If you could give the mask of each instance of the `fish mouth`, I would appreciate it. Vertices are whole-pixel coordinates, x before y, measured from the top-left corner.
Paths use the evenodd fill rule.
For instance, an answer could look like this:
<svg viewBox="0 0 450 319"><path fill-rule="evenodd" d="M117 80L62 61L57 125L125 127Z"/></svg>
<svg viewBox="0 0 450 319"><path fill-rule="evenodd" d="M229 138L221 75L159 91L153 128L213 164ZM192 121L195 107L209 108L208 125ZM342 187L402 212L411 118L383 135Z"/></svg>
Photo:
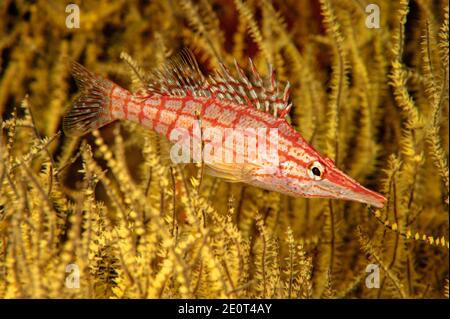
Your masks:
<svg viewBox="0 0 450 319"><path fill-rule="evenodd" d="M386 198L382 195L374 191L368 189L359 184L358 182L346 175L342 172L336 169L334 169L327 172L326 178L321 181L329 185L329 189L332 189L334 194L333 194L336 198L360 202L363 203L368 204L377 208L383 208L386 202Z"/></svg>

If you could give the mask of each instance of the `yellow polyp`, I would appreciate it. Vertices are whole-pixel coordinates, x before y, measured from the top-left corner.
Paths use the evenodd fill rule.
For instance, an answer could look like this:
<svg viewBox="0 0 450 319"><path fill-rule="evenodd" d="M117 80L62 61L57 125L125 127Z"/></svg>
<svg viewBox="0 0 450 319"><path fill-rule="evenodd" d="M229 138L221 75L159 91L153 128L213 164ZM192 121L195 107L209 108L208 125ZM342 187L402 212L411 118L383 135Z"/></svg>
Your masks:
<svg viewBox="0 0 450 319"><path fill-rule="evenodd" d="M104 156L105 160L107 160L107 161L112 159L112 153L109 151L107 151Z"/></svg>
<svg viewBox="0 0 450 319"><path fill-rule="evenodd" d="M135 219L136 219L138 215L137 214L135 211L131 211L130 214L130 218Z"/></svg>

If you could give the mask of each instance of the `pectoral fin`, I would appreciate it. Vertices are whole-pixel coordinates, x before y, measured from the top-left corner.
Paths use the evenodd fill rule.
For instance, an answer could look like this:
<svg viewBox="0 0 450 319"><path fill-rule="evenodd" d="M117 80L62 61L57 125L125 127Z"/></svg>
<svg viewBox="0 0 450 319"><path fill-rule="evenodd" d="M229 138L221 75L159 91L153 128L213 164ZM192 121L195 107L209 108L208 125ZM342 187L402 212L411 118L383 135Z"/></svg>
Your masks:
<svg viewBox="0 0 450 319"><path fill-rule="evenodd" d="M205 167L205 172L206 174L226 180L228 182L235 182L233 183L242 182L248 182L251 178L251 172L259 167L253 164L247 163L240 164L230 163L208 163Z"/></svg>

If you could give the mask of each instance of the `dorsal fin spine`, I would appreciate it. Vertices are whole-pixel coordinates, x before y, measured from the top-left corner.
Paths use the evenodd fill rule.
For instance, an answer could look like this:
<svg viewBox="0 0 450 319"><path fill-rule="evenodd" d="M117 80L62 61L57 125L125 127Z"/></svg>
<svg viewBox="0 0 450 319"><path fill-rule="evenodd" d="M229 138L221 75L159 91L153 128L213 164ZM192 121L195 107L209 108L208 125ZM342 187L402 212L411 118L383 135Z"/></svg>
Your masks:
<svg viewBox="0 0 450 319"><path fill-rule="evenodd" d="M292 106L292 103L291 103L289 104L285 107L285 108L281 110L280 115L279 113L280 118L285 118L289 113Z"/></svg>
<svg viewBox="0 0 450 319"><path fill-rule="evenodd" d="M276 84L274 71L273 66L272 64L269 64L269 71L270 85L271 85L270 89L273 93L275 90Z"/></svg>
<svg viewBox="0 0 450 319"><path fill-rule="evenodd" d="M285 87L284 93L283 96L283 101L286 102L287 102L288 98L289 98L290 90L290 82L288 81Z"/></svg>
<svg viewBox="0 0 450 319"><path fill-rule="evenodd" d="M151 83L148 81L146 91L139 89L138 97L144 98L153 95L168 95L202 97L210 97L214 95L219 99L226 99L241 104L246 104L251 107L267 112L277 117L288 112L287 108L290 89L290 83L286 84L283 94L279 94L279 90L272 64L268 64L268 74L262 78L258 72L253 61L249 58L249 63L250 71L248 75L234 59L235 72L236 76L233 76L230 70L222 63L220 63L220 68L206 77L201 73L195 58L188 50L183 50L176 56L170 59L166 65L152 72L155 80Z"/></svg>
<svg viewBox="0 0 450 319"><path fill-rule="evenodd" d="M259 86L262 86L262 80L252 60L253 59L249 59L249 63L251 68L252 73L255 78L257 82L256 84Z"/></svg>

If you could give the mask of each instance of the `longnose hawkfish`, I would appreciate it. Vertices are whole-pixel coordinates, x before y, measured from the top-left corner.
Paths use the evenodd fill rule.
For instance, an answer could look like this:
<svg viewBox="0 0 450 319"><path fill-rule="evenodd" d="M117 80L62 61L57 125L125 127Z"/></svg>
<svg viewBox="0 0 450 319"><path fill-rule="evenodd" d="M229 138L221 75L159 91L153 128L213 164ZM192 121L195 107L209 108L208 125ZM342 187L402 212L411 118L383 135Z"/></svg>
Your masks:
<svg viewBox="0 0 450 319"><path fill-rule="evenodd" d="M134 121L171 140L172 131L178 128L185 128L194 135L193 125L200 122L201 130L211 127L218 127L235 129L258 128L276 128L278 133L278 164L274 167L270 167L270 161L256 163L231 163L218 161L205 163L206 173L235 182L241 182L296 197L316 197L357 201L382 208L386 200L382 195L367 189L338 169L332 160L320 154L289 123L286 117L292 105L289 101L289 82L284 89L279 91L273 70L269 65L269 75L262 79L250 59L251 72L247 75L236 62L236 77L221 63L221 70L207 76L202 74L194 57L188 50L183 50L166 64L152 73L154 78L146 82L143 88L132 93L109 80L94 74L76 62L72 63L72 73L81 91L72 108L63 118L63 131L69 135L82 135L105 125L117 119Z"/></svg>

